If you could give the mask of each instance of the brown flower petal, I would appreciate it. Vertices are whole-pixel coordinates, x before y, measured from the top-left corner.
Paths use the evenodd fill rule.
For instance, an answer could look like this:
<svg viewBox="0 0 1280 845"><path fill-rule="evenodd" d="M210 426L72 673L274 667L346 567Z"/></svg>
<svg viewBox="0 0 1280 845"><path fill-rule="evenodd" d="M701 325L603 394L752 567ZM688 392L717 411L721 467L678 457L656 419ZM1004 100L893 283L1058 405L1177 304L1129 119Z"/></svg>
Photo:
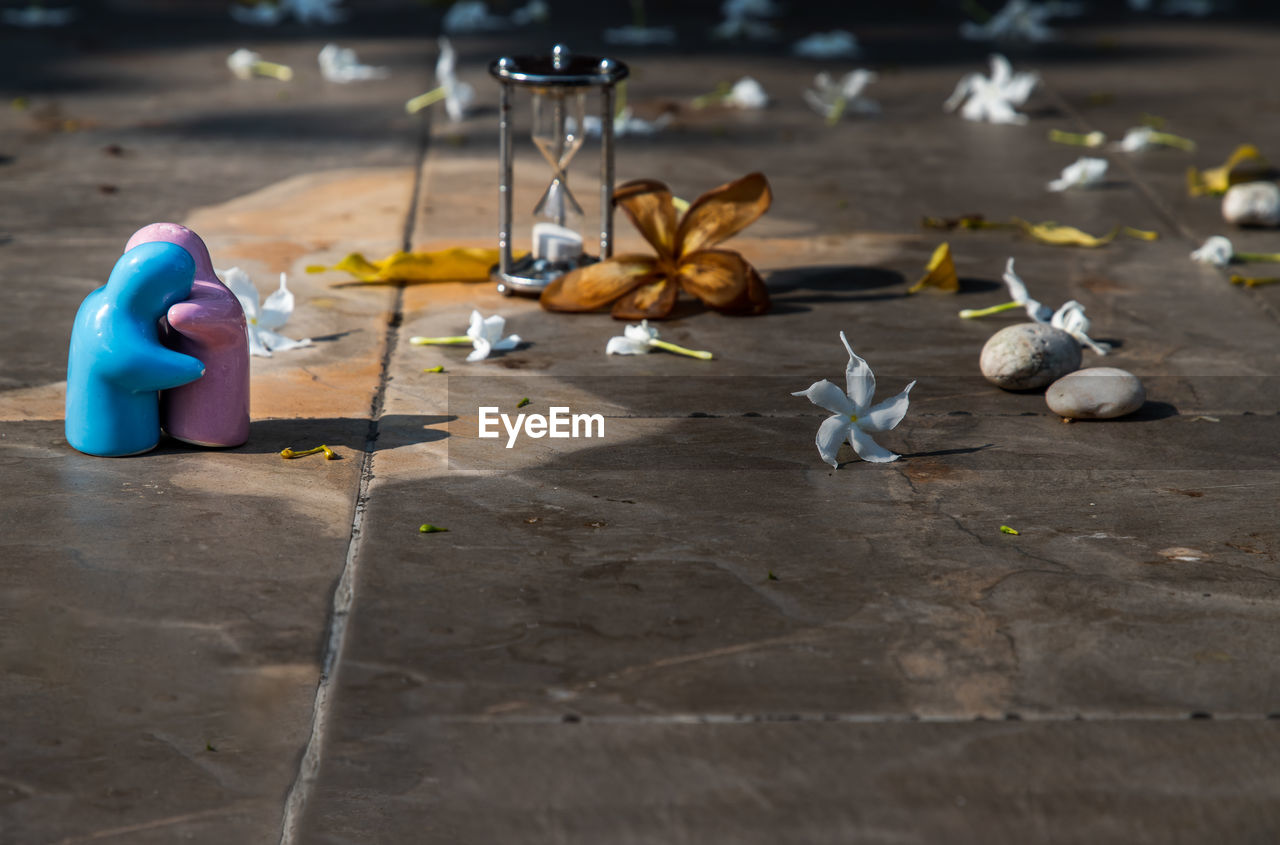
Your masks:
<svg viewBox="0 0 1280 845"><path fill-rule="evenodd" d="M637 287L617 302L612 309L612 316L616 319L660 319L666 317L673 309L677 298L678 286L667 278L663 277Z"/></svg>
<svg viewBox="0 0 1280 845"><path fill-rule="evenodd" d="M636 227L661 256L669 257L674 256L675 240L678 222L671 192L666 185L656 180L642 179L627 182L617 187L614 192L614 202L623 209Z"/></svg>
<svg viewBox="0 0 1280 845"><path fill-rule="evenodd" d="M753 315L763 314L770 309L771 304L767 288L763 280L753 266L748 265L747 301L744 305L741 313Z"/></svg>
<svg viewBox="0 0 1280 845"><path fill-rule="evenodd" d="M556 311L590 311L602 307L643 283L656 272L657 260L651 256L631 254L619 256L574 270L550 283L541 293L540 302L545 309Z"/></svg>
<svg viewBox="0 0 1280 845"><path fill-rule="evenodd" d="M675 237L675 254L682 257L696 251L719 243L740 231L767 211L771 203L771 191L765 175L757 172L707 192L697 199L688 210L681 221Z"/></svg>
<svg viewBox="0 0 1280 845"><path fill-rule="evenodd" d="M728 250L702 250L689 255L679 264L678 275L681 286L689 293L711 307L725 307L741 298L746 293L748 263L738 253Z"/></svg>

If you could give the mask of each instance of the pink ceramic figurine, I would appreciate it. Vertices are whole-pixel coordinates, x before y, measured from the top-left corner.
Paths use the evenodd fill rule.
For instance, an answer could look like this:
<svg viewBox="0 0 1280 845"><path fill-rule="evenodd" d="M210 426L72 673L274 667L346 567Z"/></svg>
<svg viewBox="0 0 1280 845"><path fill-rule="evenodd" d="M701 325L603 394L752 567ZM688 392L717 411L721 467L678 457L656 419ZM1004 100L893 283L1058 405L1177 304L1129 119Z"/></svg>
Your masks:
<svg viewBox="0 0 1280 845"><path fill-rule="evenodd" d="M249 434L249 353L245 315L237 299L215 275L206 245L196 233L179 224L157 223L141 228L129 241L125 251L149 242L169 242L184 248L195 261L195 278L190 297L169 307L161 339L167 347L199 359L206 367L205 375L194 382L161 392L161 426L173 438L200 446L231 447L245 443Z"/></svg>

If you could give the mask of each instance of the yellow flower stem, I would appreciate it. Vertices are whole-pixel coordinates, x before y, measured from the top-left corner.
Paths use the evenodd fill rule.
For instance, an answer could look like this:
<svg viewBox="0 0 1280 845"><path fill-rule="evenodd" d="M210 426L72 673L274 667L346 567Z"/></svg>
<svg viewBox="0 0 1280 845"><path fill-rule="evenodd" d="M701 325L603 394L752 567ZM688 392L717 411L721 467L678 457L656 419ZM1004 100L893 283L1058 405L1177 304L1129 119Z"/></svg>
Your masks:
<svg viewBox="0 0 1280 845"><path fill-rule="evenodd" d="M468 336L428 337L415 336L410 338L410 343L414 345L455 345L468 344L472 343L472 339Z"/></svg>
<svg viewBox="0 0 1280 845"><path fill-rule="evenodd" d="M715 90L709 93L697 96L693 99L691 104L694 109L702 109L707 107L724 101L732 89L728 83L722 82L717 84Z"/></svg>
<svg viewBox="0 0 1280 845"><path fill-rule="evenodd" d="M272 62L261 60L256 60L251 66L251 71L256 74L286 82L291 80L293 76L293 70L288 66Z"/></svg>
<svg viewBox="0 0 1280 845"><path fill-rule="evenodd" d="M1014 301L981 309L967 309L959 311L959 317L963 319L971 319L980 318L993 315L1004 311L1013 310L1023 306L1019 303Z"/></svg>
<svg viewBox="0 0 1280 845"><path fill-rule="evenodd" d="M338 456L329 446L323 445L308 450L296 451L290 448L286 448L280 452L281 457L287 459L299 458L323 452L327 460L335 460Z"/></svg>
<svg viewBox="0 0 1280 845"><path fill-rule="evenodd" d="M1246 277L1234 274L1229 278L1232 284L1242 285L1246 287L1253 287L1270 284L1280 283L1280 277Z"/></svg>
<svg viewBox="0 0 1280 845"><path fill-rule="evenodd" d="M1048 136L1049 140L1054 142L1068 145L1088 147L1092 148L1100 146L1105 142L1105 135L1100 132L1080 133L1070 132L1054 129L1050 129Z"/></svg>
<svg viewBox="0 0 1280 845"><path fill-rule="evenodd" d="M651 346L668 351L673 353L703 360L711 360L713 356L712 352L704 351L692 350L669 342L657 339L651 339L648 341Z"/></svg>
<svg viewBox="0 0 1280 845"><path fill-rule="evenodd" d="M1241 262L1254 262L1269 263L1280 262L1280 253L1263 253L1241 252L1235 252L1233 258Z"/></svg>
<svg viewBox="0 0 1280 845"><path fill-rule="evenodd" d="M425 108L435 103L446 99L446 93L445 88L441 86L414 97L405 103L405 109L408 114L415 114Z"/></svg>
<svg viewBox="0 0 1280 845"><path fill-rule="evenodd" d="M1151 142L1171 147L1189 152L1195 151L1197 145L1193 140L1180 136L1160 131L1153 131L1150 137Z"/></svg>
<svg viewBox="0 0 1280 845"><path fill-rule="evenodd" d="M847 99L842 96L838 96L833 104L831 113L826 117L826 125L833 126L837 125L840 120L847 105Z"/></svg>
<svg viewBox="0 0 1280 845"><path fill-rule="evenodd" d="M1132 238L1149 241L1159 240L1159 233L1155 231L1137 229L1132 227L1123 226L1120 231L1125 235Z"/></svg>

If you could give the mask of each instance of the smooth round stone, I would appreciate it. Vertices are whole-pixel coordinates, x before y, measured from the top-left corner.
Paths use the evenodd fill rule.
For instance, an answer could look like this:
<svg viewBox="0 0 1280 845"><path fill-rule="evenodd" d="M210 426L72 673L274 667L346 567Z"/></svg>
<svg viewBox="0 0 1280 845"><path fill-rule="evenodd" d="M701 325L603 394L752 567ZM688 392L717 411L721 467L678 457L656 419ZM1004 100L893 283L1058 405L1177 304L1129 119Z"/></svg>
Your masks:
<svg viewBox="0 0 1280 845"><path fill-rule="evenodd" d="M1238 184L1231 186L1224 196L1222 203L1222 213L1225 221L1242 226L1280 226L1280 187L1272 182L1259 181Z"/></svg>
<svg viewBox="0 0 1280 845"><path fill-rule="evenodd" d="M1002 388L1012 390L1025 390L1043 387L1079 368L1081 361L1081 350L1079 342L1065 331L1040 323L1023 323L1007 327L994 334L984 345L980 359L980 370L988 381Z"/></svg>
<svg viewBox="0 0 1280 845"><path fill-rule="evenodd" d="M1046 403L1054 413L1064 417L1079 419L1108 419L1127 415L1139 409L1145 401L1145 390L1139 378L1124 370L1110 367L1093 367L1075 371L1055 381L1046 392Z"/></svg>

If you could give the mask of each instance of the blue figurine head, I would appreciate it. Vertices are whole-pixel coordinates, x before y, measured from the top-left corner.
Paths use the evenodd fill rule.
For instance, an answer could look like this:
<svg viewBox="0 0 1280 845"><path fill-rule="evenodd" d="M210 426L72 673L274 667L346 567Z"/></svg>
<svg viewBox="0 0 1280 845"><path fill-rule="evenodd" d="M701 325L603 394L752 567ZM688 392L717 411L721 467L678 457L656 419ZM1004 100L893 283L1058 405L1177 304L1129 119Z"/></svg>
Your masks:
<svg viewBox="0 0 1280 845"><path fill-rule="evenodd" d="M149 316L158 321L172 305L190 296L195 269L195 261L185 249L172 243L154 242L140 245L124 253L114 266L105 289L106 296L131 313Z"/></svg>

